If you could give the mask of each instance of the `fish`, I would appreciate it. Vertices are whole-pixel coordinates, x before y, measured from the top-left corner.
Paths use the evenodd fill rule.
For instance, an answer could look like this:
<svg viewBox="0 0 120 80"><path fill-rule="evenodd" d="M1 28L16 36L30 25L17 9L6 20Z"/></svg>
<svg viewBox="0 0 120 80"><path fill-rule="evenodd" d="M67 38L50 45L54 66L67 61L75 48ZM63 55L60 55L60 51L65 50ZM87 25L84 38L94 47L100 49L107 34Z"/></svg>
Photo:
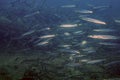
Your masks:
<svg viewBox="0 0 120 80"><path fill-rule="evenodd" d="M89 59L83 59L79 61L85 63L89 61Z"/></svg>
<svg viewBox="0 0 120 80"><path fill-rule="evenodd" d="M87 55L76 55L74 57L76 58L80 58L85 56Z"/></svg>
<svg viewBox="0 0 120 80"><path fill-rule="evenodd" d="M69 48L73 45L60 45L58 47L67 49L71 49Z"/></svg>
<svg viewBox="0 0 120 80"><path fill-rule="evenodd" d="M81 50L86 51L90 51L95 49L91 47L90 47L88 47Z"/></svg>
<svg viewBox="0 0 120 80"><path fill-rule="evenodd" d="M108 24L107 23L97 19L86 17L82 17L81 19L85 21L86 21L98 24L104 25Z"/></svg>
<svg viewBox="0 0 120 80"><path fill-rule="evenodd" d="M91 50L86 52L88 54L95 53L97 51L95 50Z"/></svg>
<svg viewBox="0 0 120 80"><path fill-rule="evenodd" d="M77 54L70 54L69 56L69 60L73 61L74 60L74 56Z"/></svg>
<svg viewBox="0 0 120 80"><path fill-rule="evenodd" d="M11 21L9 18L2 16L0 16L0 22L5 24L8 23L12 23L12 19Z"/></svg>
<svg viewBox="0 0 120 80"><path fill-rule="evenodd" d="M119 46L120 44L108 42L101 42L97 44L103 45L112 46Z"/></svg>
<svg viewBox="0 0 120 80"><path fill-rule="evenodd" d="M103 10L113 7L111 5L107 5L99 6L95 6L91 4L88 4L88 6L94 11Z"/></svg>
<svg viewBox="0 0 120 80"><path fill-rule="evenodd" d="M104 10L108 8L111 8L113 6L109 5L107 6L102 6L92 7L92 8L94 11L99 10Z"/></svg>
<svg viewBox="0 0 120 80"><path fill-rule="evenodd" d="M113 32L117 30L112 29L93 29L93 31L98 32Z"/></svg>
<svg viewBox="0 0 120 80"><path fill-rule="evenodd" d="M93 64L100 63L106 60L107 59L99 59L95 60L91 60L86 63L88 64Z"/></svg>
<svg viewBox="0 0 120 80"><path fill-rule="evenodd" d="M71 57L70 55L69 60L73 61L74 59L72 55Z"/></svg>
<svg viewBox="0 0 120 80"><path fill-rule="evenodd" d="M26 31L23 35L22 33L22 37L30 35L34 33L35 31L36 30L32 30L27 32Z"/></svg>
<svg viewBox="0 0 120 80"><path fill-rule="evenodd" d="M60 27L65 28L69 28L78 27L78 24L63 24L61 25L60 26Z"/></svg>
<svg viewBox="0 0 120 80"><path fill-rule="evenodd" d="M79 15L79 18L88 17L90 16L87 14L85 14L81 15L83 14ZM80 22L80 21L79 20L79 22Z"/></svg>
<svg viewBox="0 0 120 80"><path fill-rule="evenodd" d="M80 47L87 45L88 42L85 40L83 40L83 41L74 45L75 46L82 46Z"/></svg>
<svg viewBox="0 0 120 80"><path fill-rule="evenodd" d="M75 8L77 6L75 5L65 5L60 7L64 8Z"/></svg>
<svg viewBox="0 0 120 80"><path fill-rule="evenodd" d="M65 32L64 34L65 36L69 36L72 35L68 32Z"/></svg>
<svg viewBox="0 0 120 80"><path fill-rule="evenodd" d="M45 45L49 43L49 41L42 41L44 42L37 43L36 47L37 46Z"/></svg>
<svg viewBox="0 0 120 80"><path fill-rule="evenodd" d="M25 18L30 17L36 15L40 13L40 11L37 11L35 12L24 16Z"/></svg>
<svg viewBox="0 0 120 80"><path fill-rule="evenodd" d="M57 35L52 34L50 35L45 35L40 37L38 37L42 39L51 38L55 37Z"/></svg>
<svg viewBox="0 0 120 80"><path fill-rule="evenodd" d="M80 51L76 50L68 49L61 49L58 51L63 52L74 54L80 54Z"/></svg>
<svg viewBox="0 0 120 80"><path fill-rule="evenodd" d="M117 19L113 21L117 22L115 23L120 23L120 19Z"/></svg>
<svg viewBox="0 0 120 80"><path fill-rule="evenodd" d="M77 10L74 12L84 14L92 14L94 12L90 10Z"/></svg>
<svg viewBox="0 0 120 80"><path fill-rule="evenodd" d="M70 67L80 67L82 65L79 63L68 63L67 66Z"/></svg>
<svg viewBox="0 0 120 80"><path fill-rule="evenodd" d="M81 45L86 45L88 42L85 40L84 39L81 43Z"/></svg>
<svg viewBox="0 0 120 80"><path fill-rule="evenodd" d="M86 48L81 50L84 51L84 52L89 54L97 52L96 51L94 48L90 47Z"/></svg>
<svg viewBox="0 0 120 80"><path fill-rule="evenodd" d="M77 32L73 32L73 34L78 35L80 35L81 33L81 35L85 33L86 32L80 31L75 31Z"/></svg>
<svg viewBox="0 0 120 80"><path fill-rule="evenodd" d="M39 62L39 58L30 58L28 59L22 59L24 60L20 61L20 64L24 65L23 64L25 65L26 63L27 65L30 64L38 62L37 63Z"/></svg>
<svg viewBox="0 0 120 80"><path fill-rule="evenodd" d="M41 42L39 42L39 39L36 43L35 46L40 46L49 44L49 43L52 38L50 38Z"/></svg>
<svg viewBox="0 0 120 80"><path fill-rule="evenodd" d="M44 28L36 31L39 32L48 30L52 29L48 27L46 28Z"/></svg>
<svg viewBox="0 0 120 80"><path fill-rule="evenodd" d="M59 47L67 48L73 46L71 45L59 45Z"/></svg>
<svg viewBox="0 0 120 80"><path fill-rule="evenodd" d="M114 39L112 40L116 39L119 39L119 37L110 35L89 35L88 37L96 39L102 39L106 40L109 39Z"/></svg>
<svg viewBox="0 0 120 80"><path fill-rule="evenodd" d="M44 45L50 43L48 41L45 41L38 43L37 46Z"/></svg>

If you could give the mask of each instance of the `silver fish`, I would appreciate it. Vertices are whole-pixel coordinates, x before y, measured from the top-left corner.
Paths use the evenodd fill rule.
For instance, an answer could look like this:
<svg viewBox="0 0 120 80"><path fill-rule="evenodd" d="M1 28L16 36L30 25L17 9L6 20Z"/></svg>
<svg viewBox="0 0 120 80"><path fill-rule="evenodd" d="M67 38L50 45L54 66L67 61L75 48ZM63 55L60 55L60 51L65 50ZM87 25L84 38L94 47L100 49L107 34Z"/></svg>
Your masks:
<svg viewBox="0 0 120 80"><path fill-rule="evenodd" d="M93 29L93 31L98 32L114 32L116 30L112 29Z"/></svg>
<svg viewBox="0 0 120 80"><path fill-rule="evenodd" d="M78 13L87 14L92 14L94 12L90 10L77 10L74 12Z"/></svg>
<svg viewBox="0 0 120 80"><path fill-rule="evenodd" d="M40 13L40 11L37 11L35 12L24 16L25 18L33 16Z"/></svg>
<svg viewBox="0 0 120 80"><path fill-rule="evenodd" d="M86 17L84 17L80 18L85 21L86 21L98 24L106 25L106 22L104 22L100 20L92 18Z"/></svg>
<svg viewBox="0 0 120 80"><path fill-rule="evenodd" d="M78 24L64 24L60 25L60 27L67 28L78 27Z"/></svg>
<svg viewBox="0 0 120 80"><path fill-rule="evenodd" d="M75 8L77 6L75 5L65 5L60 7L64 8Z"/></svg>
<svg viewBox="0 0 120 80"><path fill-rule="evenodd" d="M73 53L80 54L80 51L76 50L68 49L61 49L58 51L69 53L75 54Z"/></svg>
<svg viewBox="0 0 120 80"><path fill-rule="evenodd" d="M27 32L21 35L23 36L21 37L29 35L35 32L35 30L32 30Z"/></svg>
<svg viewBox="0 0 120 80"><path fill-rule="evenodd" d="M45 35L40 37L38 37L42 39L51 38L55 37L57 35L52 34L50 35Z"/></svg>
<svg viewBox="0 0 120 80"><path fill-rule="evenodd" d="M116 46L120 45L120 44L108 42L101 42L97 44L103 45L112 46Z"/></svg>
<svg viewBox="0 0 120 80"><path fill-rule="evenodd" d="M119 39L119 37L110 35L89 35L88 37L96 39L103 39L105 40L110 39Z"/></svg>
<svg viewBox="0 0 120 80"><path fill-rule="evenodd" d="M95 60L91 60L86 63L88 64L94 64L102 62L106 60L107 59L99 59Z"/></svg>

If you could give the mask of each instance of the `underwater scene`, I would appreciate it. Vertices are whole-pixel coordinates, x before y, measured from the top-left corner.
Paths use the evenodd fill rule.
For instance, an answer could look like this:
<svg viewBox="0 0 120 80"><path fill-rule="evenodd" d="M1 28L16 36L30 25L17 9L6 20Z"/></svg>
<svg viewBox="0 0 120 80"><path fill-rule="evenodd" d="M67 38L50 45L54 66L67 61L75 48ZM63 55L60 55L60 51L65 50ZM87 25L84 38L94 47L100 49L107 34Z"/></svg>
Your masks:
<svg viewBox="0 0 120 80"><path fill-rule="evenodd" d="M0 80L120 80L120 0L0 0Z"/></svg>

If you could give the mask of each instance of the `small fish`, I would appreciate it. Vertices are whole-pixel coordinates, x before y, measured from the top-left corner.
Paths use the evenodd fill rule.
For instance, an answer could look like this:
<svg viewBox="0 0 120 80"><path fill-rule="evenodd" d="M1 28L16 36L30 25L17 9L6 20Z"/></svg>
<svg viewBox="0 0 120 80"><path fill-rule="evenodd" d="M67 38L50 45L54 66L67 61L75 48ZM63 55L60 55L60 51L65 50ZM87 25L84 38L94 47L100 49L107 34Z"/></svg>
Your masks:
<svg viewBox="0 0 120 80"><path fill-rule="evenodd" d="M94 12L90 10L77 10L74 12L78 13L87 14L92 14Z"/></svg>
<svg viewBox="0 0 120 80"><path fill-rule="evenodd" d="M88 54L95 53L97 51L94 50L89 51L85 52Z"/></svg>
<svg viewBox="0 0 120 80"><path fill-rule="evenodd" d="M40 13L40 11L36 11L36 12L23 16L27 18L28 17L30 17Z"/></svg>
<svg viewBox="0 0 120 80"><path fill-rule="evenodd" d="M92 18L84 17L80 19L82 19L82 20L94 23L99 24L106 25L106 22L104 22L100 20Z"/></svg>
<svg viewBox="0 0 120 80"><path fill-rule="evenodd" d="M116 23L120 23L120 20L118 19L114 20Z"/></svg>
<svg viewBox="0 0 120 80"><path fill-rule="evenodd" d="M106 64L103 66L109 67L113 67L113 65L117 65L116 66L118 65L120 69L120 61L119 60L117 61L113 61Z"/></svg>
<svg viewBox="0 0 120 80"><path fill-rule="evenodd" d="M84 32L82 31L78 31L74 32L74 34L84 34Z"/></svg>
<svg viewBox="0 0 120 80"><path fill-rule="evenodd" d="M99 59L95 60L91 60L86 63L88 64L94 64L102 62L106 60L107 59Z"/></svg>
<svg viewBox="0 0 120 80"><path fill-rule="evenodd" d="M73 33L75 33L76 34L84 32L82 31L77 31Z"/></svg>
<svg viewBox="0 0 120 80"><path fill-rule="evenodd" d="M64 8L75 8L77 6L75 5L65 5L60 7Z"/></svg>
<svg viewBox="0 0 120 80"><path fill-rule="evenodd" d="M95 49L91 47L90 47L86 48L81 50L86 51L90 51Z"/></svg>
<svg viewBox="0 0 120 80"><path fill-rule="evenodd" d="M48 27L46 28L42 28L44 29L36 30L39 32L44 31L52 29Z"/></svg>
<svg viewBox="0 0 120 80"><path fill-rule="evenodd" d="M71 45L63 45L63 47L69 47L73 45Z"/></svg>
<svg viewBox="0 0 120 80"><path fill-rule="evenodd" d="M69 48L73 45L59 45L59 47L68 48Z"/></svg>
<svg viewBox="0 0 120 80"><path fill-rule="evenodd" d="M70 55L69 60L73 61L74 59L72 55L71 57Z"/></svg>
<svg viewBox="0 0 120 80"><path fill-rule="evenodd" d="M69 36L72 35L68 32L65 32L64 34L65 36Z"/></svg>
<svg viewBox="0 0 120 80"><path fill-rule="evenodd" d="M45 35L38 38L42 38L40 39L52 38L56 36L57 35L52 34L54 35Z"/></svg>
<svg viewBox="0 0 120 80"><path fill-rule="evenodd" d="M87 47L89 48L82 49L83 51L89 54L94 53L97 51L93 48L91 47Z"/></svg>
<svg viewBox="0 0 120 80"><path fill-rule="evenodd" d="M74 57L76 58L80 58L85 56L87 55L76 55Z"/></svg>
<svg viewBox="0 0 120 80"><path fill-rule="evenodd" d="M85 40L84 40L80 43L78 43L73 46L81 46L81 47L86 45L88 42Z"/></svg>
<svg viewBox="0 0 120 80"><path fill-rule="evenodd" d="M60 25L60 27L67 28L79 27L78 26L78 24L62 24L64 25Z"/></svg>
<svg viewBox="0 0 120 80"><path fill-rule="evenodd" d="M32 30L27 32L23 34L22 33L22 37L27 36L35 32L35 30Z"/></svg>
<svg viewBox="0 0 120 80"><path fill-rule="evenodd" d="M77 53L75 54L79 54L81 53L77 50L67 49L60 49L61 52L65 52L73 54Z"/></svg>
<svg viewBox="0 0 120 80"><path fill-rule="evenodd" d="M113 46L118 46L120 44L108 42L99 42L101 43L97 43L101 45Z"/></svg>
<svg viewBox="0 0 120 80"><path fill-rule="evenodd" d="M84 39L81 43L81 45L86 45L88 42L85 40Z"/></svg>
<svg viewBox="0 0 120 80"><path fill-rule="evenodd" d="M111 7L110 5L106 6L99 6L91 8L94 10L104 10L108 8L112 8Z"/></svg>
<svg viewBox="0 0 120 80"><path fill-rule="evenodd" d="M35 46L40 46L48 44L50 42L47 40L42 42L37 43L37 45Z"/></svg>
<svg viewBox="0 0 120 80"><path fill-rule="evenodd" d="M2 16L0 16L0 21L5 24L8 23L12 23L12 19L11 21L9 18Z"/></svg>
<svg viewBox="0 0 120 80"><path fill-rule="evenodd" d="M119 39L119 37L110 35L89 35L88 37L96 39L106 39L104 40L109 39Z"/></svg>
<svg viewBox="0 0 120 80"><path fill-rule="evenodd" d="M85 63L89 61L89 59L83 59L81 60L80 61L80 62L84 62Z"/></svg>
<svg viewBox="0 0 120 80"><path fill-rule="evenodd" d="M116 30L110 29L93 29L93 31L98 32L114 32Z"/></svg>
<svg viewBox="0 0 120 80"><path fill-rule="evenodd" d="M38 43L37 46L45 45L49 43L49 41L45 41Z"/></svg>
<svg viewBox="0 0 120 80"><path fill-rule="evenodd" d="M82 65L79 63L68 63L67 66L70 67L80 67Z"/></svg>
<svg viewBox="0 0 120 80"><path fill-rule="evenodd" d="M26 65L34 63L39 62L39 58L31 58L27 59L23 59L20 63L21 64L28 64Z"/></svg>
<svg viewBox="0 0 120 80"><path fill-rule="evenodd" d="M88 17L90 15L86 14L82 14L84 15L80 15L79 18Z"/></svg>
<svg viewBox="0 0 120 80"><path fill-rule="evenodd" d="M50 41L52 38L50 38L44 41L40 42L40 40L39 40L33 43L36 43L36 46L47 45Z"/></svg>

